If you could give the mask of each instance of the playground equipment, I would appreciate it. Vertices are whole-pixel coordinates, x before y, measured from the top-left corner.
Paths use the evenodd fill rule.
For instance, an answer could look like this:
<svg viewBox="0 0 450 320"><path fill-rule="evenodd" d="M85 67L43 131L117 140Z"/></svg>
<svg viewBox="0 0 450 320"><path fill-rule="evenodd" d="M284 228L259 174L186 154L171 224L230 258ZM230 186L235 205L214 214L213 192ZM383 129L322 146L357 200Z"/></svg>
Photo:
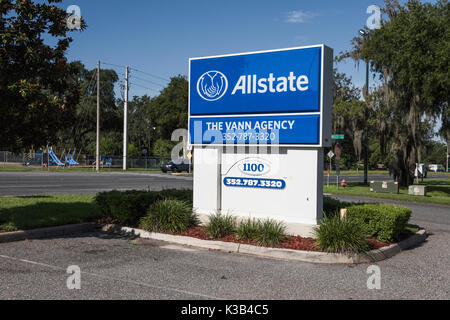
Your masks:
<svg viewBox="0 0 450 320"><path fill-rule="evenodd" d="M57 166L61 166L64 167L66 166L65 163L61 162L58 157L57 157L53 151L53 148L49 148L48 152L52 160Z"/></svg>
<svg viewBox="0 0 450 320"><path fill-rule="evenodd" d="M74 160L72 155L70 153L65 155L64 156L66 163L67 163L71 166L77 166L80 164Z"/></svg>

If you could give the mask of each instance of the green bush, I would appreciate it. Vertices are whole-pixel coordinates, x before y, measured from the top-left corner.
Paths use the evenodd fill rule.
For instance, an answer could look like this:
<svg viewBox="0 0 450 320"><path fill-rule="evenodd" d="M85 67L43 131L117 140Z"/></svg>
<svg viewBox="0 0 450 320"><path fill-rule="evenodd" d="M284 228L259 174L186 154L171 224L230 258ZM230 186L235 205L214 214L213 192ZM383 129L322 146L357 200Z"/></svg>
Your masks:
<svg viewBox="0 0 450 320"><path fill-rule="evenodd" d="M324 251L332 253L361 253L369 251L366 241L366 231L363 225L357 220L346 218L342 220L340 219L339 214L331 217L324 217L323 222L313 230L317 238L317 246Z"/></svg>
<svg viewBox="0 0 450 320"><path fill-rule="evenodd" d="M346 202L342 202L336 199L327 197L323 197L323 210L326 216L330 217L333 216L338 215L340 214L340 210L346 208L352 204Z"/></svg>
<svg viewBox="0 0 450 320"><path fill-rule="evenodd" d="M286 229L283 223L273 220L269 219L260 223L256 235L255 239L260 246L264 246L268 247L277 245L286 239L286 235L285 233Z"/></svg>
<svg viewBox="0 0 450 320"><path fill-rule="evenodd" d="M104 192L97 194L95 200L101 211L103 216L112 218L116 220L121 224L133 224L138 222L141 217L145 216L149 207L156 202L160 200L169 199L184 201L191 204L192 202L192 190L174 190L152 191L139 191L133 190L121 192L119 191Z"/></svg>
<svg viewBox="0 0 450 320"><path fill-rule="evenodd" d="M141 219L141 228L147 231L160 232L180 233L187 230L188 228L200 224L196 214L193 212L192 207L189 203L178 200L167 199L158 201L151 206L146 216Z"/></svg>
<svg viewBox="0 0 450 320"><path fill-rule="evenodd" d="M368 235L376 237L379 241L387 242L398 241L402 232L404 232L412 213L410 209L401 206L382 204L366 204L362 205L354 205L347 208L347 217L350 219L355 220L363 224Z"/></svg>
<svg viewBox="0 0 450 320"><path fill-rule="evenodd" d="M209 217L209 221L206 227L207 234L212 238L222 238L230 235L234 233L236 229L236 219L228 214L224 215L219 212Z"/></svg>
<svg viewBox="0 0 450 320"><path fill-rule="evenodd" d="M255 240L257 234L261 229L261 224L260 220L254 219L249 219L241 221L236 230L236 232L238 239L246 240L251 241Z"/></svg>
<svg viewBox="0 0 450 320"><path fill-rule="evenodd" d="M244 240L252 241L256 241L259 245L264 246L275 246L282 242L286 238L285 231L285 227L283 223L272 220L267 220L263 221L255 219L248 219L241 222L237 228L236 233L238 238Z"/></svg>

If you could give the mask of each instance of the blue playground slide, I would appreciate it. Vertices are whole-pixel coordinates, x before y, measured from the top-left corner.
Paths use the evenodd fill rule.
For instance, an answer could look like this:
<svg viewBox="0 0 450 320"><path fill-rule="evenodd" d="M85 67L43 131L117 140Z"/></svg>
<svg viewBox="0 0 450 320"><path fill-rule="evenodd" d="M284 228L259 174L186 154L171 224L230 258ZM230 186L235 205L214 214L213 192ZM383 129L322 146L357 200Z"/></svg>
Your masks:
<svg viewBox="0 0 450 320"><path fill-rule="evenodd" d="M58 158L54 153L52 148L50 148L49 153L50 156L55 164L59 166L65 166L65 164L61 162Z"/></svg>
<svg viewBox="0 0 450 320"><path fill-rule="evenodd" d="M67 155L64 156L67 163L72 166L77 166L80 164L74 160L72 155L70 153L68 158Z"/></svg>

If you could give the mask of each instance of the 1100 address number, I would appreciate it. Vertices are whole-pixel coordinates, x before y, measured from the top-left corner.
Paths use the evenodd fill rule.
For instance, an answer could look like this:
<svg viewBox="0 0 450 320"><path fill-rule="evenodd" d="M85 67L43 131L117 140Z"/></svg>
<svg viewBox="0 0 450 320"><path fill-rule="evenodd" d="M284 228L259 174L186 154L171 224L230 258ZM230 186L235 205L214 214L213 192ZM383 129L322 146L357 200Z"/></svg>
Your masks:
<svg viewBox="0 0 450 320"><path fill-rule="evenodd" d="M273 179L241 178L236 178L230 177L232 178L225 178L224 181L225 186L232 187L241 187L252 188L273 189L285 189L286 185L285 181L281 180Z"/></svg>

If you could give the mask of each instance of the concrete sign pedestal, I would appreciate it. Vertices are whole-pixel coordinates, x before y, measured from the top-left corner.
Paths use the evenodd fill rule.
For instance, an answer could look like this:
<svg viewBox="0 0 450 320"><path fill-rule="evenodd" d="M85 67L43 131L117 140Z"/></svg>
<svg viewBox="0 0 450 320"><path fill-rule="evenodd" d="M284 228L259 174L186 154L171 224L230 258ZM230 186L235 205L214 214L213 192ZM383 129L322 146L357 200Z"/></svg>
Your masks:
<svg viewBox="0 0 450 320"><path fill-rule="evenodd" d="M312 236L312 229L323 217L323 149L308 149L280 148L279 154L263 154L243 152L239 153L226 152L225 148L206 148L196 147L194 152L197 159L202 157L204 161L196 161L194 165L194 207L204 220L211 214L219 212L230 214L239 218L255 218L264 219L269 218L282 221L286 223L288 233L308 237ZM262 173L245 172L242 168L247 164L264 164L264 169Z"/></svg>

